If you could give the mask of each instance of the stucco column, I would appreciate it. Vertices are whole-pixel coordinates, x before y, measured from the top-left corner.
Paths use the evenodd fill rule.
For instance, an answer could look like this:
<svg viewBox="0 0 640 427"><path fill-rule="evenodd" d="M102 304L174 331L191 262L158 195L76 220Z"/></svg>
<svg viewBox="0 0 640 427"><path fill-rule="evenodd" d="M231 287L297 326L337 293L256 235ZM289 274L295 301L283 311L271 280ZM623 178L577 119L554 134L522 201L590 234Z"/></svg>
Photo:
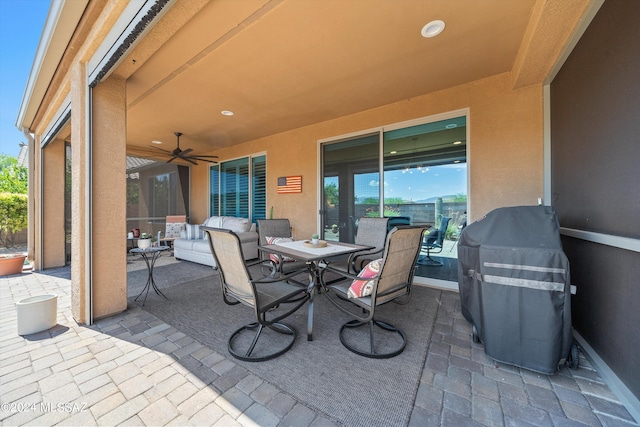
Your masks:
<svg viewBox="0 0 640 427"><path fill-rule="evenodd" d="M43 227L42 233L43 257L41 266L43 269L65 266L65 229L64 225L65 175L65 144L63 139L56 139L45 147L42 153L43 175L41 194L43 199L42 205Z"/></svg>
<svg viewBox="0 0 640 427"><path fill-rule="evenodd" d="M75 320L83 325L89 323L87 304L92 301L91 311L94 319L111 315L125 310L127 306L126 283L126 193L125 189L126 149L126 126L125 81L119 78L110 78L90 90L87 85L84 64L78 63L72 68L71 101L72 105L71 130L72 168L72 259L71 266L72 288L72 312Z"/></svg>
<svg viewBox="0 0 640 427"><path fill-rule="evenodd" d="M105 317L126 310L127 306L126 233L126 88L124 78L111 77L105 81L100 83L93 89L92 98L92 225L92 276L93 310L94 318Z"/></svg>
<svg viewBox="0 0 640 427"><path fill-rule="evenodd" d="M75 63L70 71L71 85L71 154L71 224L71 305L73 318L80 324L86 324L91 320L87 318L87 304L90 297L90 269L88 263L89 240L87 236L88 227L87 223L86 206L87 185L90 171L86 161L88 144L86 128L88 109L87 100L87 89L85 67L83 63Z"/></svg>

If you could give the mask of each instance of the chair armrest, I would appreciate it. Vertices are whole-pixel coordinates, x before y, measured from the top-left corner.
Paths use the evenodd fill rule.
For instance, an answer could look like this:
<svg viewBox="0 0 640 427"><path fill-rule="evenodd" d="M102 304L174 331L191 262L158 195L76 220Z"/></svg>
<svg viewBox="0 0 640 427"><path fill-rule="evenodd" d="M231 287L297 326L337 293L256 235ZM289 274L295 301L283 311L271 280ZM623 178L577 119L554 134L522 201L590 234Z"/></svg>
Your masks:
<svg viewBox="0 0 640 427"><path fill-rule="evenodd" d="M337 274L341 278L336 279L332 279L330 283L334 283L339 281L351 279L352 280L358 279L358 276L356 274L352 274L343 270L334 268L329 265L328 264L325 268L321 269L319 277L321 286L325 288L326 283L324 279L324 275L328 272Z"/></svg>
<svg viewBox="0 0 640 427"><path fill-rule="evenodd" d="M364 264L379 258L381 257L375 255L380 255L384 252L384 248L382 247L375 250L369 250L365 253L357 252L350 255L349 262L349 266L354 273L361 271L364 266Z"/></svg>

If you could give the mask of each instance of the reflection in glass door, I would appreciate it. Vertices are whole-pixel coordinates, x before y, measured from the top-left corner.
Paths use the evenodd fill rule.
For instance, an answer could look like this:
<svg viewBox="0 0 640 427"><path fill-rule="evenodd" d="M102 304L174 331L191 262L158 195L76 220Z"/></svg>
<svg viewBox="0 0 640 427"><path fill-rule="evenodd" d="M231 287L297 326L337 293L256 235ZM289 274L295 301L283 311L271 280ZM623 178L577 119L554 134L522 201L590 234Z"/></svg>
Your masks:
<svg viewBox="0 0 640 427"><path fill-rule="evenodd" d="M379 217L390 217L394 223L427 226L435 235L445 221L449 223L434 240L426 241L417 266L416 275L450 282L457 282L457 239L466 222L467 206L467 165L466 116L454 118L407 127L389 127L372 134L322 145L322 224L324 231L324 239L353 243L359 218L366 216Z"/></svg>
<svg viewBox="0 0 640 427"><path fill-rule="evenodd" d="M418 262L416 275L452 282L457 282L457 255L456 242L462 227L466 225L467 199L466 116L450 119L403 128L384 132L384 191L385 209L396 215L408 218L411 224L428 226L430 233L424 243L424 247Z"/></svg>

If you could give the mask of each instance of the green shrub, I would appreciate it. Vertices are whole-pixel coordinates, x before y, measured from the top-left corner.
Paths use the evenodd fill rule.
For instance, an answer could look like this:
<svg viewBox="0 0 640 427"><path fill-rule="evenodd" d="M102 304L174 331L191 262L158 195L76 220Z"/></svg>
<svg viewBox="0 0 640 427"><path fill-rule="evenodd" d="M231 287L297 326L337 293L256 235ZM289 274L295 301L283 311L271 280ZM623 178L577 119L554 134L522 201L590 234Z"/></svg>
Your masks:
<svg viewBox="0 0 640 427"><path fill-rule="evenodd" d="M4 193L0 193L0 239L2 239L3 246L8 247L13 246L14 242L14 233L22 230L28 226L28 199L26 194Z"/></svg>

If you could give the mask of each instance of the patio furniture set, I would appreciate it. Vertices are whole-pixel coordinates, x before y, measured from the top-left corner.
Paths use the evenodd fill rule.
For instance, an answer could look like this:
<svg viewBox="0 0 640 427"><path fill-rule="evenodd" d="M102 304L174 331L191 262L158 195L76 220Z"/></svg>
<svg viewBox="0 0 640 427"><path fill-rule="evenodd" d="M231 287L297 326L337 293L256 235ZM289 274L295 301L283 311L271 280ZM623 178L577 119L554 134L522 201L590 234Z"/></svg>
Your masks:
<svg viewBox="0 0 640 427"><path fill-rule="evenodd" d="M247 219L215 216L209 218L201 225L186 224L180 238L174 241L175 257L213 266L219 275L225 303L232 305L241 304L252 308L256 316L255 321L236 330L228 340L228 351L239 360L260 361L280 356L292 347L297 335L296 329L283 321L307 303L307 340L313 341L314 300L321 292L335 307L352 318L340 328L339 335L342 345L354 353L371 358L387 358L399 355L406 346L406 337L403 331L376 317L376 308L392 301L398 303L408 302L416 266L423 264L439 266L429 255L432 250L442 250L442 242L449 218L443 218L438 228L428 233L428 226L399 225L390 227L388 218L360 218L355 244L333 241L293 240L289 219L258 220L258 228ZM485 322L478 313L485 308L476 306L481 290L477 285L469 287L468 282L491 281L490 276L479 275L481 267L473 267L469 274L464 268L460 280L463 315L474 325L474 342L486 341L488 354L498 346L501 355L497 359L544 373L553 373L561 363L578 359L576 346L570 344L571 328L568 278L558 276L559 270L568 271L568 267L528 267L524 258L512 270L519 272L540 271L551 274L532 281L529 276L521 279L515 276L496 282L497 292L508 291L517 299L521 295L536 302L540 291L558 291L566 309L555 313L552 307L546 318L558 320L551 327L561 328L562 341L556 343L552 337L548 337L544 365L538 365L537 356L512 358L523 346L517 344L527 337L516 333L493 343L496 333L483 328ZM169 247L132 250L142 254L149 271L147 284L136 300L146 291L143 306L151 287L159 295L164 296L155 285L153 278L153 266L158 255ZM536 218L544 224L554 226L555 213L540 207L521 207L508 210L518 218ZM501 324L510 324L511 308L494 301L490 306L494 317L498 316ZM358 328L368 329L368 337L351 338ZM468 254L469 241L463 238L458 252ZM551 230L555 252L562 253L558 238ZM271 337L261 340L265 331L285 336L275 340ZM529 320L519 313L518 324L528 324ZM473 231L481 227L475 224L467 229ZM507 248L505 253L513 253L516 248ZM544 339L536 335L536 344ZM497 261L489 265L504 265ZM563 286L556 283L561 277ZM510 241L514 246L522 242ZM460 261L467 262L466 254ZM471 247L477 243L472 238ZM509 344L501 344L506 338Z"/></svg>

